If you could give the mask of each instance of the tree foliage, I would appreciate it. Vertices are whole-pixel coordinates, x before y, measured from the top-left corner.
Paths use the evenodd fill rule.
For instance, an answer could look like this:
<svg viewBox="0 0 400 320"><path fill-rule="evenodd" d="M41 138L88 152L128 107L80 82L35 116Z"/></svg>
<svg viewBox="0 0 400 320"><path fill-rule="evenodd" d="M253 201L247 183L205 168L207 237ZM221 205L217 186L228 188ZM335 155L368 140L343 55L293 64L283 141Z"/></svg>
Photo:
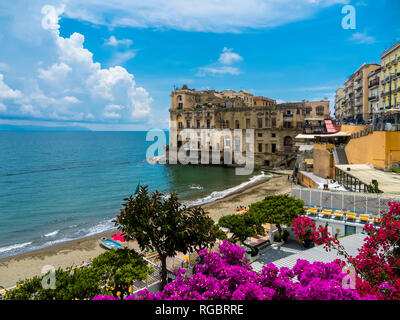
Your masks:
<svg viewBox="0 0 400 320"><path fill-rule="evenodd" d="M249 247L245 242L247 238L252 237L259 235L264 235L265 233L264 227L262 226L263 222L260 216L255 212L250 212L250 211L240 215L234 214L221 217L218 223L222 227L229 229L232 234L231 238L227 240L233 243L240 241L242 245ZM257 249L250 247L253 255L257 254Z"/></svg>
<svg viewBox="0 0 400 320"><path fill-rule="evenodd" d="M260 220L264 223L268 223L276 225L278 229L279 233L279 238L283 237L282 225L291 226L292 222L297 216L305 213L304 207L304 203L301 199L296 199L287 195L277 195L275 196L267 196L264 200L254 203L250 205L249 212L259 217Z"/></svg>
<svg viewBox="0 0 400 320"><path fill-rule="evenodd" d="M60 268L55 271L55 289L51 289L43 288L42 281L47 274L43 276L38 276L18 282L17 288L8 292L6 298L12 300L63 300L86 299L90 298L97 294L103 293L107 293L115 296L120 295L128 294L129 287L133 280L145 280L146 274L151 273L152 269L148 267L146 262L133 250L125 248L124 249L112 250L105 252L94 259L91 265L81 269L77 268L76 269L68 268L65 271Z"/></svg>
<svg viewBox="0 0 400 320"><path fill-rule="evenodd" d="M173 193L167 200L162 193L156 191L149 194L147 190L147 186L141 186L139 193L126 199L122 209L115 222L117 227L126 235L126 239L136 239L141 249L145 251L156 250L160 258L161 264L161 276L163 287L167 282L167 257L174 257L179 252L186 254L194 246L200 249L210 243L215 242L216 237L214 228L210 230L205 230L205 226L210 225L212 221L200 207L188 208L184 206L179 202L177 194Z"/></svg>

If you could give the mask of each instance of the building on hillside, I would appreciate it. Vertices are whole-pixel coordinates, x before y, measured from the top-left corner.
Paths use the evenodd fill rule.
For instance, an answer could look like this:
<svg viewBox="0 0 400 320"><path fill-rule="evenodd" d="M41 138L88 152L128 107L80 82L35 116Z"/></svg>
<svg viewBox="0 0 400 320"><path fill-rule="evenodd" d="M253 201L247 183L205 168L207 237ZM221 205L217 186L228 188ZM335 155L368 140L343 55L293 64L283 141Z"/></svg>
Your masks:
<svg viewBox="0 0 400 320"><path fill-rule="evenodd" d="M359 124L372 122L372 113L370 109L370 105L368 100L369 96L368 91L369 79L368 77L370 73L380 68L380 64L367 64L365 63L353 73L345 83L344 88L345 99L344 106L340 105L335 106L338 108L341 107L341 117L343 123L354 123Z"/></svg>
<svg viewBox="0 0 400 320"><path fill-rule="evenodd" d="M253 98L254 104L255 105L253 106L260 107L272 106L276 104L276 100L275 100L260 96L258 96Z"/></svg>
<svg viewBox="0 0 400 320"><path fill-rule="evenodd" d="M381 72L381 68L376 69L376 70L371 72L368 76L368 95L369 109L375 119L378 117L380 110L380 92L381 88L380 84Z"/></svg>
<svg viewBox="0 0 400 320"><path fill-rule="evenodd" d="M380 83L379 110L377 110L376 123L383 125L387 123L399 126L400 114L400 42L382 53L381 60L382 67L381 70Z"/></svg>
<svg viewBox="0 0 400 320"><path fill-rule="evenodd" d="M238 144L237 140L231 141L207 134L205 129L229 130L232 134L235 129L241 129L244 135L246 129L254 129L254 161L256 166L293 168L296 161L297 149L294 142L296 136L304 131L306 109L305 102L276 104L275 100L262 97L256 97L244 91L236 92L229 90L218 92L214 90L197 91L189 88L185 85L180 89L175 89L171 94L170 123L170 142L168 150L173 151L185 146L194 149L188 138L182 137L184 129L195 129L199 138L194 147L198 150L221 151L221 162L224 158L224 149L236 149ZM317 102L314 107L317 116L323 118L327 115L326 107L322 110L317 107L327 105L323 102ZM247 151L248 146L242 143L242 153Z"/></svg>
<svg viewBox="0 0 400 320"><path fill-rule="evenodd" d="M310 134L320 134L326 132L326 129L324 129L324 121L330 118L329 101L315 101L311 102L309 101L305 101L306 115L304 119L305 123L304 125L305 133Z"/></svg>
<svg viewBox="0 0 400 320"><path fill-rule="evenodd" d="M336 122L341 123L343 123L345 111L344 113L345 105L345 92L343 88L340 88L336 90L335 101L335 116Z"/></svg>

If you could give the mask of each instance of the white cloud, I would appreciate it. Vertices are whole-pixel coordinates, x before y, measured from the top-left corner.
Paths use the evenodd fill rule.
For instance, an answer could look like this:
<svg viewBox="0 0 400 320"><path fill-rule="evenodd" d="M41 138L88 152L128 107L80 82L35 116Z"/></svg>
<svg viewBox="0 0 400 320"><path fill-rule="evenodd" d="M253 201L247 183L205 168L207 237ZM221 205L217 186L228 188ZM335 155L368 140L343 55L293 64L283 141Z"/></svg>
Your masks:
<svg viewBox="0 0 400 320"><path fill-rule="evenodd" d="M116 38L116 37L112 35L105 43L106 45L113 46L117 47L115 46L123 45L128 47L132 45L132 40L130 39L120 39L120 40Z"/></svg>
<svg viewBox="0 0 400 320"><path fill-rule="evenodd" d="M369 36L365 33L354 33L350 39L350 40L360 44L372 44L376 42L376 41L375 37L371 36Z"/></svg>
<svg viewBox="0 0 400 320"><path fill-rule="evenodd" d="M223 52L221 53L218 61L223 64L228 65L230 65L234 63L242 61L244 59L238 54L233 52L233 49L232 49L225 47L223 48Z"/></svg>
<svg viewBox="0 0 400 320"><path fill-rule="evenodd" d="M331 5L348 3L348 0L252 0L245 1L241 0L193 0L189 1L183 0L173 0L167 1L161 0L133 1L113 0L89 0L85 1L69 0L66 10L66 16L92 22L96 24L112 26L151 28L166 28L191 31L216 32L239 32L244 29L252 28L256 29L274 27L301 20L310 18L320 10Z"/></svg>
<svg viewBox="0 0 400 320"><path fill-rule="evenodd" d="M237 75L241 74L239 68L231 66L234 63L242 61L243 59L241 56L233 52L233 49L228 48L224 47L222 52L219 57L218 62L208 66L199 67L196 75L202 77L210 74L215 76L220 75Z"/></svg>
<svg viewBox="0 0 400 320"><path fill-rule="evenodd" d="M66 102L75 104L76 103L80 103L80 100L73 96L65 96L64 99Z"/></svg>
<svg viewBox="0 0 400 320"><path fill-rule="evenodd" d="M9 87L4 81L4 77L3 74L0 74L0 99L14 99L19 98L23 95L22 94L19 90L14 90Z"/></svg>
<svg viewBox="0 0 400 320"><path fill-rule="evenodd" d="M132 50L128 51L122 52L118 52L114 54L112 59L111 60L111 64L114 65L123 65L123 64L136 56L136 51Z"/></svg>
<svg viewBox="0 0 400 320"><path fill-rule="evenodd" d="M0 103L0 112L6 112L7 111L7 107L2 103Z"/></svg>
<svg viewBox="0 0 400 320"><path fill-rule="evenodd" d="M10 100L5 108L1 108L8 116L73 121L108 121L124 123L129 123L148 120L152 99L145 89L137 86L133 75L120 65L116 65L106 68L93 60L93 53L85 48L85 35L75 32L65 38L60 35L60 16L66 7L62 4L57 7L46 5L35 9L31 22L32 26L40 26L37 30L37 37L43 42L40 46L36 43L20 42L20 46L25 45L25 53L21 52L24 59L18 59L26 66L21 66L23 77L14 77L13 82L18 90L10 88L3 80L4 75L0 74L0 103L6 99ZM135 55L129 51L125 56L119 58L120 63ZM104 111L106 107L112 105L122 107L118 110ZM23 19L15 12L15 20ZM129 45L130 41L123 41L119 43ZM10 69L15 67L19 68L19 65L10 65ZM11 26L5 24L5 31ZM14 40L13 35L7 40Z"/></svg>
<svg viewBox="0 0 400 320"><path fill-rule="evenodd" d="M200 67L198 72L197 75L200 76L206 76L207 74L218 75L224 75L228 74L233 75L238 75L241 73L238 68L234 67L223 66L221 67Z"/></svg>
<svg viewBox="0 0 400 320"><path fill-rule="evenodd" d="M62 62L60 63L56 63L46 70L41 68L38 69L39 76L38 77L42 79L50 82L63 80L67 75L68 73L72 71L71 67L70 67L66 64Z"/></svg>
<svg viewBox="0 0 400 320"><path fill-rule="evenodd" d="M5 62L0 62L0 71L5 71L9 70L8 64L4 63Z"/></svg>

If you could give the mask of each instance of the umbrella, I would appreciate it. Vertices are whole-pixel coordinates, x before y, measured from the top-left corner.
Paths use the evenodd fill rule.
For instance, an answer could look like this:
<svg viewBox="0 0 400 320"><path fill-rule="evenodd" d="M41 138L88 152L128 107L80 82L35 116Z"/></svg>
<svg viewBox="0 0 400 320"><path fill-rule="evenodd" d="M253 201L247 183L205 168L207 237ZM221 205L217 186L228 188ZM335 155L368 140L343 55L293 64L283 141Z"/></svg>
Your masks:
<svg viewBox="0 0 400 320"><path fill-rule="evenodd" d="M124 234L125 233L122 232L118 233L112 236L112 240L116 241L125 242L126 242L124 238Z"/></svg>

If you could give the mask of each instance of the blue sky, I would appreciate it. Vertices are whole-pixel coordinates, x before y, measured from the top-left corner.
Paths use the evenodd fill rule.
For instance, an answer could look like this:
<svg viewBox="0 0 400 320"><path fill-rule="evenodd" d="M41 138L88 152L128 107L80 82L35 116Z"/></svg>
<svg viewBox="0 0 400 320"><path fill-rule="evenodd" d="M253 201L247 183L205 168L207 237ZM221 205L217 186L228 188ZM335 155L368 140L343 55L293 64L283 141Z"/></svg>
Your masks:
<svg viewBox="0 0 400 320"><path fill-rule="evenodd" d="M95 130L146 130L150 128L168 128L170 93L174 86L186 85L196 89L244 89L256 95L262 95L281 101L321 100L327 98L333 101L336 89L363 63L380 62L381 53L400 40L399 0L356 1L336 0L224 0L216 1L150 0L146 1L98 0L22 1L2 1L0 8L0 124L28 124L49 126L78 125ZM356 30L342 28L342 9L348 3L356 9Z"/></svg>

